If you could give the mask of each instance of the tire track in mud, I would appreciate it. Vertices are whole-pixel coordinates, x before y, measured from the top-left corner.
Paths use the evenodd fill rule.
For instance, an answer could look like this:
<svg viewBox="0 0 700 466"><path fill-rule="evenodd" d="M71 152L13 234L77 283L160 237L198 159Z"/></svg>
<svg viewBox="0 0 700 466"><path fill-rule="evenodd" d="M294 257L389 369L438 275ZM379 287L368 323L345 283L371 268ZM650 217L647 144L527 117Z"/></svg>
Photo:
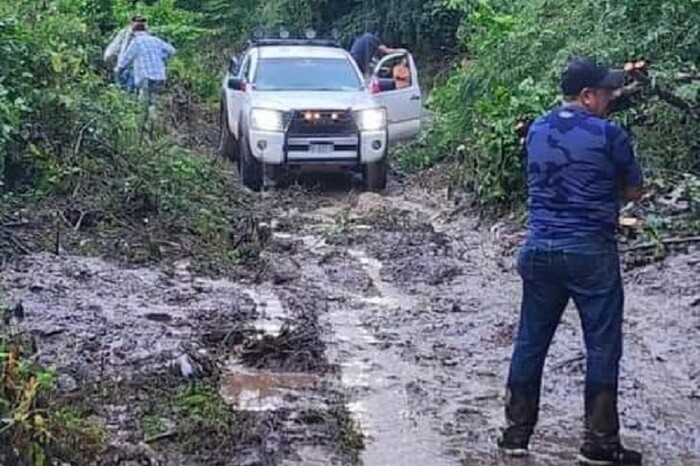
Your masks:
<svg viewBox="0 0 700 466"><path fill-rule="evenodd" d="M442 379L442 369L417 364L404 354L411 351L416 335L404 334L400 327L392 328L391 318L400 322L414 310L426 307L421 297L403 291L383 279L383 264L360 247L328 243L326 234L342 238L346 232L333 232L335 226L352 208L352 202L340 201L335 209L323 208L300 216L310 221L295 222L306 226L293 234L286 231L276 237L289 241L295 241L302 246L298 263L303 264L301 281L311 287L321 289L330 305L322 320L327 323L328 332L326 339L329 349L329 360L341 368L340 385L348 394L350 411L359 423L366 437L362 460L365 465L390 465L459 464L458 456L445 454L444 438L439 434L442 426L434 416L425 414L426 387ZM368 215L383 214L384 200L363 194L358 202L368 201ZM370 224L363 224L360 218L352 221L348 231L365 232L375 228ZM378 316L389 321L386 327L376 320Z"/></svg>

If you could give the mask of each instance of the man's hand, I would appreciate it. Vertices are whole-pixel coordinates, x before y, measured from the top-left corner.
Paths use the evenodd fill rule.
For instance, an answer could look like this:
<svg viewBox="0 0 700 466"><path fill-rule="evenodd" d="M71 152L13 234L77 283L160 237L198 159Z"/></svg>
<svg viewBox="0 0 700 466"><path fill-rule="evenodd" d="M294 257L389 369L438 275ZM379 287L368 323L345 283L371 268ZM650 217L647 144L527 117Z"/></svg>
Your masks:
<svg viewBox="0 0 700 466"><path fill-rule="evenodd" d="M629 186L624 188L623 193L623 199L626 201L637 201L643 197L644 191L641 186Z"/></svg>

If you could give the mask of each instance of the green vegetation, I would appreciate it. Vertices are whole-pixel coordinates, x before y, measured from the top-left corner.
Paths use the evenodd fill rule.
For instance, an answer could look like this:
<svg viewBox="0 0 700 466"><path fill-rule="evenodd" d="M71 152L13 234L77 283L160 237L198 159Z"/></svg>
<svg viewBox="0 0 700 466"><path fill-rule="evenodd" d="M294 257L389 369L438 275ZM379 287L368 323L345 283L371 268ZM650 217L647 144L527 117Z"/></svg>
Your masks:
<svg viewBox="0 0 700 466"><path fill-rule="evenodd" d="M130 260L158 259L164 250L202 255L227 247L239 197L232 191L229 177L204 154L213 148L187 145L187 131L193 114L206 116L210 111L206 104L217 84L213 70L203 68L217 60L200 60L196 53L209 38L208 30L199 26L200 14L177 8L173 0L164 0L138 9L152 20L155 30L177 45L179 53L172 63L170 91L161 101L159 122L152 134L142 134L143 107L134 97L126 95L111 84L111 65L102 64L101 51L118 26L122 28L134 11L129 1L99 2L92 0L40 2L28 1L4 2L0 7L0 59L4 64L0 76L0 174L6 196L2 209L6 215L12 210L34 205L33 215L58 217L58 229L68 232L99 232L104 244L125 244L113 252ZM101 15L89 15L91 5Z"/></svg>
<svg viewBox="0 0 700 466"><path fill-rule="evenodd" d="M0 75L0 189L3 194L0 219L22 210L22 221L52 225L19 249L23 251L62 246L85 253L101 252L134 261L159 259L165 254L186 254L222 262L239 261L248 254L230 250L232 233L240 208L241 194L232 189L229 175L204 155L213 152L217 137L214 122L219 98L220 73L230 53L241 47L252 27L259 24L272 28L283 25L296 32L310 25L326 30L338 26L346 43L367 24L377 25L387 41L426 51L454 48L459 20L456 10L446 8L447 0L397 2L314 0L163 0L139 2L128 0L22 0L0 3L0 61L4 62ZM153 31L174 44L179 51L169 66L170 78L167 92L159 104L160 115L153 131L143 134L144 107L111 84L113 63L102 63L102 52L111 37L136 13L146 16ZM195 135L207 132L205 146Z"/></svg>
<svg viewBox="0 0 700 466"><path fill-rule="evenodd" d="M195 443L206 437L212 446L227 444L226 438L235 435L242 435L240 430L246 416L238 414L225 404L213 384L205 381L192 385L181 385L170 389L165 393L159 391L152 401L152 409L141 417L141 429L146 440L155 439L161 436L175 438L181 443L186 450L190 448L194 451L202 450L202 446Z"/></svg>
<svg viewBox="0 0 700 466"><path fill-rule="evenodd" d="M329 411L328 415L336 424L334 431L337 437L336 441L341 451L348 459L354 463L359 463L360 459L360 454L365 447L365 439L360 425L353 418L351 414L345 405L340 405L333 408Z"/></svg>
<svg viewBox="0 0 700 466"><path fill-rule="evenodd" d="M438 112L438 122L424 139L400 151L399 159L407 168L421 168L448 157L459 165L457 181L474 192L482 206L513 205L523 201L523 156L514 127L521 118L537 116L556 103L558 74L566 60L571 54L588 54L618 66L629 60L644 58L651 61L653 79L697 106L700 101L700 84L677 84L670 79L680 71L697 71L700 55L700 9L696 0L650 1L626 0L617 2L552 0L503 1L497 0L454 0L451 5L461 9L463 20L459 31L460 45L469 58L458 65L445 84L435 89L430 101L432 108ZM700 133L698 119L651 96L644 104L620 116L636 137L639 154L645 169L652 179L660 177L676 177L681 173L700 174Z"/></svg>
<svg viewBox="0 0 700 466"><path fill-rule="evenodd" d="M54 374L37 366L32 361L31 343L21 334L11 333L0 324L0 397L0 461L4 464L18 464L17 461L29 461L33 465L47 465L50 458L60 458L68 462L80 458L86 459L96 458L106 442L106 436L103 426L98 422L72 409L56 406L51 400L51 390L54 384Z"/></svg>

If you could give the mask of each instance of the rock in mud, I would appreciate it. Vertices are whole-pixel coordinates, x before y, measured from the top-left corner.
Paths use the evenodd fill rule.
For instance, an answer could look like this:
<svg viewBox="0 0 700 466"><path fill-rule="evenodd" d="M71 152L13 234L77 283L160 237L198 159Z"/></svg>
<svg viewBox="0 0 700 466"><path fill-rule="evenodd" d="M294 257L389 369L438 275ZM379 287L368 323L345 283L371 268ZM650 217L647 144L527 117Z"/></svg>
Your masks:
<svg viewBox="0 0 700 466"><path fill-rule="evenodd" d="M368 216L389 210L392 206L391 202L387 199L376 193L367 192L362 194L358 197L353 211L360 216Z"/></svg>
<svg viewBox="0 0 700 466"><path fill-rule="evenodd" d="M177 365L179 372L181 376L188 380L192 380L197 378L199 372L196 367L191 360L188 355L184 354L179 357L177 361Z"/></svg>
<svg viewBox="0 0 700 466"><path fill-rule="evenodd" d="M277 261L271 266L270 277L274 285L282 285L293 281L299 278L301 265L290 259L286 260Z"/></svg>

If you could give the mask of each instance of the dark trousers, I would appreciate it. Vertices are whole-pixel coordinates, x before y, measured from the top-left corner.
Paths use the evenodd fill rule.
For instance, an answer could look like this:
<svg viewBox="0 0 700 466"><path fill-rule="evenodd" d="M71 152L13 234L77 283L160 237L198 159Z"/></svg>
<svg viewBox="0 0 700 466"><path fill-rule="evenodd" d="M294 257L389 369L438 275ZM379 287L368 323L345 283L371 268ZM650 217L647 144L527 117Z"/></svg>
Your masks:
<svg viewBox="0 0 700 466"><path fill-rule="evenodd" d="M129 68L126 68L116 75L115 78L118 85L124 90L128 92L134 92L136 88L135 86L134 79L133 70Z"/></svg>
<svg viewBox="0 0 700 466"><path fill-rule="evenodd" d="M586 441L613 445L618 443L619 426L617 404L619 366L622 350L623 288L616 246L612 242L575 240L564 242L538 240L528 242L521 250L518 261L518 271L523 281L523 295L519 327L507 383L508 395L506 406L507 434L528 440L537 421L544 362L549 346L567 303L572 299L577 306L584 332L587 355L585 393Z"/></svg>
<svg viewBox="0 0 700 466"><path fill-rule="evenodd" d="M139 94L141 98L144 102L147 107L154 106L156 103L157 95L160 90L164 86L164 82L150 79L145 79L139 86Z"/></svg>

